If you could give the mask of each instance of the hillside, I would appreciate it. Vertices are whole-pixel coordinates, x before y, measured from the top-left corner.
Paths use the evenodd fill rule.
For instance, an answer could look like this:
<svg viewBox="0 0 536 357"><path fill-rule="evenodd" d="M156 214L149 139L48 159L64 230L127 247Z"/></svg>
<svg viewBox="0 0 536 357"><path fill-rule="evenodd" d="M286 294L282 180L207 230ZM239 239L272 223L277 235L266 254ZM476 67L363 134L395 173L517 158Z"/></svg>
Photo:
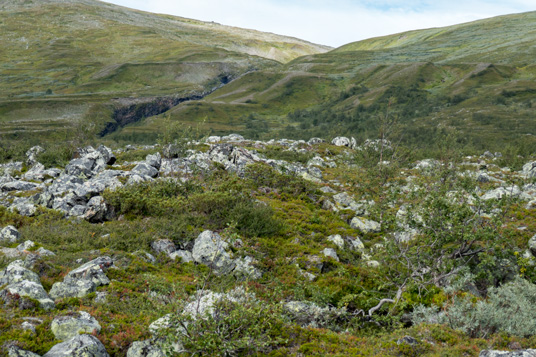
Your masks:
<svg viewBox="0 0 536 357"><path fill-rule="evenodd" d="M278 137L306 138L313 136L332 137L351 134L362 140L378 135L380 119L386 115L396 121L397 140L423 148L433 147L438 138L445 135L455 135L460 145L468 149L489 149L500 150L511 144L516 148L524 147L528 152L534 149L536 129L533 118L533 107L536 99L535 30L536 12L498 17L450 27L416 31L357 42L326 53L300 57L279 68L271 68L247 74L238 80L216 91L199 102L186 103L171 110L168 114L174 119L193 124L199 122L206 123L205 128L216 133L241 130L246 136L263 138ZM141 135L160 130L162 121L158 118L153 118L134 128L126 128L116 139L132 140Z"/></svg>
<svg viewBox="0 0 536 357"><path fill-rule="evenodd" d="M290 140L250 141L235 134L140 147L128 146L112 150L104 146L78 148L76 158L59 164L53 162L54 154L34 146L22 162L0 162L0 356L76 356L84 354L96 357L201 356L506 356L489 350L514 350L516 356L533 354L535 346L536 248L536 162L527 158L515 161L497 152L465 157L445 143L441 160L415 160L387 142L369 141L358 147L352 138L339 137L329 143L315 137L307 142Z"/></svg>
<svg viewBox="0 0 536 357"><path fill-rule="evenodd" d="M27 140L36 140L31 133L39 133L42 139L55 134L57 139L64 140L72 136L72 127L82 120L101 129L107 121L111 121L114 108L154 102L155 98L168 97L174 102L183 97L203 95L247 72L265 68L274 68L299 56L328 51L328 47L316 45L292 38L171 16L146 13L92 0L68 1L59 0L31 1L7 0L0 4L0 73L2 80L0 84L0 134L8 138L22 135Z"/></svg>

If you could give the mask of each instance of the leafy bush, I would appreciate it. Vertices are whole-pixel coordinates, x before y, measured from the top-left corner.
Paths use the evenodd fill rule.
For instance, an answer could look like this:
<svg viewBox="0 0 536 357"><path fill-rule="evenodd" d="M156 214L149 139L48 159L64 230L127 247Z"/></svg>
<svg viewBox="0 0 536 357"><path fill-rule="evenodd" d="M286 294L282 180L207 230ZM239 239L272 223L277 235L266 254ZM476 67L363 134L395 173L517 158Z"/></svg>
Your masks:
<svg viewBox="0 0 536 357"><path fill-rule="evenodd" d="M267 236L278 232L281 228L281 223L273 217L273 212L271 208L262 204L253 202L249 197L231 192L208 192L194 195L188 200L190 212L195 215L203 215L206 219L208 224L214 229L223 228L230 224L234 224L239 232L247 236Z"/></svg>
<svg viewBox="0 0 536 357"><path fill-rule="evenodd" d="M264 303L244 293L243 297L225 296L214 301L212 305L203 311L186 311L177 315L172 315L170 321L172 326L178 327L167 330L166 337L169 350L173 350L173 342L178 340L189 355L196 356L233 356L255 354L265 352L269 352L272 348L285 342L283 330L284 323L281 317L281 307Z"/></svg>
<svg viewBox="0 0 536 357"><path fill-rule="evenodd" d="M503 332L511 335L523 337L532 336L536 330L536 311L532 308L536 303L536 285L518 277L517 279L498 288L490 288L487 300L474 301L474 297L466 294L455 295L443 311L438 312L436 307L429 307L419 306L413 313L413 322L418 324L423 322L447 324L452 328L460 330L473 337L489 337L492 333Z"/></svg>
<svg viewBox="0 0 536 357"><path fill-rule="evenodd" d="M182 209L180 202L179 197L186 197L190 194L201 190L199 186L188 182L182 183L175 180L158 180L155 182L146 182L125 186L114 191L106 191L103 195L107 202L114 207L116 213L121 214L156 216L174 212L180 212Z"/></svg>
<svg viewBox="0 0 536 357"><path fill-rule="evenodd" d="M294 175L286 175L278 172L270 166L263 164L254 164L246 167L245 177L256 187L267 187L278 191L282 193L285 193L297 196L304 193L308 193L315 190L314 184Z"/></svg>

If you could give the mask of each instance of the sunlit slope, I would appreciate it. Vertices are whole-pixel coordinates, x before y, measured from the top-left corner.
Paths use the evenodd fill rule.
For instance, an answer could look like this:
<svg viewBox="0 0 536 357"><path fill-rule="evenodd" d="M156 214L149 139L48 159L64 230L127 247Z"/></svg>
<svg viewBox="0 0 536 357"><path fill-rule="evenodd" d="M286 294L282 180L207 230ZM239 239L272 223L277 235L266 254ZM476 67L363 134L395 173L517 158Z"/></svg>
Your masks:
<svg viewBox="0 0 536 357"><path fill-rule="evenodd" d="M503 16L447 27L413 31L351 43L334 50L331 54L347 52L373 52L373 57L363 53L364 60L382 61L387 63L413 61L418 62L455 63L482 62L512 64L527 64L534 63L534 54L536 50L536 12L529 12L525 13Z"/></svg>
<svg viewBox="0 0 536 357"><path fill-rule="evenodd" d="M452 131L461 144L479 148L500 148L515 142L533 143L536 130L533 108L536 104L536 50L535 46L536 12L504 16L440 29L424 30L363 41L348 45L327 53L300 57L279 68L272 68L250 73L211 94L202 101L183 104L169 111L172 118L190 123L200 122L214 132L234 130L261 137L281 136L306 138L312 136L353 135L363 140L377 135L381 118L387 115L395 119L401 139L423 147L436 145L438 137ZM129 137L129 131L148 132L159 125L159 118L153 118L142 125L124 131L125 137Z"/></svg>
<svg viewBox="0 0 536 357"><path fill-rule="evenodd" d="M210 91L249 71L277 67L284 62L305 54L324 52L330 48L292 38L171 16L146 13L92 0L68 1L55 0L37 1L4 0L0 4L0 110L1 133L10 133L28 130L46 131L49 123L55 122L55 130L84 117L95 102L106 103L113 98L132 98L162 96L177 96Z"/></svg>

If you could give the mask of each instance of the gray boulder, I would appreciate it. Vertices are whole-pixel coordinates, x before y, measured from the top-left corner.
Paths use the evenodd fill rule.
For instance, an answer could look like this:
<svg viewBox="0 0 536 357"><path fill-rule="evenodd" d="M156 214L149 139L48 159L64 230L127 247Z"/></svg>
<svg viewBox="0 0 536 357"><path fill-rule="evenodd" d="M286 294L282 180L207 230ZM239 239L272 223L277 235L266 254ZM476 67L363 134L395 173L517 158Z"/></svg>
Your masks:
<svg viewBox="0 0 536 357"><path fill-rule="evenodd" d="M32 182L22 181L11 181L0 186L1 190L6 192L15 191L30 191L35 189L38 188L38 184Z"/></svg>
<svg viewBox="0 0 536 357"><path fill-rule="evenodd" d="M109 355L106 351L104 346L95 336L85 334L83 335L75 336L69 340L56 345L42 357L64 357L68 356L79 357L108 357Z"/></svg>
<svg viewBox="0 0 536 357"><path fill-rule="evenodd" d="M360 217L355 217L351 220L350 225L353 229L357 229L364 233L377 233L381 231L381 225L377 222Z"/></svg>
<svg viewBox="0 0 536 357"><path fill-rule="evenodd" d="M53 256L55 256L56 254L51 251L46 249L42 247L41 247L34 251L42 257Z"/></svg>
<svg viewBox="0 0 536 357"><path fill-rule="evenodd" d="M533 256L536 257L536 235L534 235L528 242L528 247Z"/></svg>
<svg viewBox="0 0 536 357"><path fill-rule="evenodd" d="M333 243L340 249L344 249L345 243L345 242L341 235L337 234L336 235L332 235L327 237L327 240Z"/></svg>
<svg viewBox="0 0 536 357"><path fill-rule="evenodd" d="M64 316L56 317L52 322L50 327L56 339L63 341L68 340L82 333L92 334L101 332L101 327L97 320L88 313L84 311L79 312L69 316Z"/></svg>
<svg viewBox="0 0 536 357"><path fill-rule="evenodd" d="M27 160L26 161L27 165L30 166L34 165L37 161L37 156L45 151L45 149L40 146L34 146L30 148L26 153Z"/></svg>
<svg viewBox="0 0 536 357"><path fill-rule="evenodd" d="M153 242L151 244L152 249L158 254L163 253L169 256L177 250L175 244L170 240L165 239L161 239Z"/></svg>
<svg viewBox="0 0 536 357"><path fill-rule="evenodd" d="M92 223L100 223L112 220L115 216L112 208L107 204L102 196L95 196L89 200L86 210L84 214L84 219Z"/></svg>
<svg viewBox="0 0 536 357"><path fill-rule="evenodd" d="M536 161L534 162L530 162L524 165L522 170L522 174L529 178L531 178L536 177Z"/></svg>
<svg viewBox="0 0 536 357"><path fill-rule="evenodd" d="M337 261L338 263L339 259L339 258L336 252L333 248L325 248L322 253L323 253L325 257L331 258Z"/></svg>
<svg viewBox="0 0 536 357"><path fill-rule="evenodd" d="M246 256L246 257L233 260L236 266L233 271L233 275L239 279L254 280L260 279L262 276L262 272L254 266L255 261L252 257Z"/></svg>
<svg viewBox="0 0 536 357"><path fill-rule="evenodd" d="M26 180L30 180L43 181L46 175L45 166L40 163L36 162L22 177Z"/></svg>
<svg viewBox="0 0 536 357"><path fill-rule="evenodd" d="M192 253L188 251L184 250L177 250L169 255L170 258L174 260L175 260L178 258L182 261L180 262L186 263L194 261L194 259Z"/></svg>
<svg viewBox="0 0 536 357"><path fill-rule="evenodd" d="M36 205L32 202L30 198L26 198L20 197L22 198L16 198L13 202L13 204L8 208L12 212L18 212L20 215L30 217L34 216L37 210L37 209Z"/></svg>
<svg viewBox="0 0 536 357"><path fill-rule="evenodd" d="M346 243L350 249L350 250L355 251L361 251L361 252L365 250L365 247L363 243L360 239L359 237L352 237L346 236L345 239Z"/></svg>
<svg viewBox="0 0 536 357"><path fill-rule="evenodd" d="M60 196L68 192L74 192L79 186L83 184L84 181L80 178L72 175L67 174L63 174L54 181L47 189L47 193L53 196Z"/></svg>
<svg viewBox="0 0 536 357"><path fill-rule="evenodd" d="M105 175L99 175L85 182L77 187L74 192L76 196L85 198L86 200L98 195L99 195L107 189L114 190L122 186L121 182L117 178L117 177Z"/></svg>
<svg viewBox="0 0 536 357"><path fill-rule="evenodd" d="M35 283L40 284L40 279L38 275L34 272L24 267L24 261L18 260L9 264L0 274L0 285L11 284L18 283L22 281L30 281Z"/></svg>
<svg viewBox="0 0 536 357"><path fill-rule="evenodd" d="M127 357L165 357L166 355L162 349L152 340L146 340L144 341L139 341L133 342L127 352Z"/></svg>
<svg viewBox="0 0 536 357"><path fill-rule="evenodd" d="M343 147L341 146L352 148L352 149L356 148L357 144L355 138L339 137L335 137L331 142L332 145L338 146Z"/></svg>
<svg viewBox="0 0 536 357"><path fill-rule="evenodd" d="M91 178L93 175L93 169L95 165L96 160L92 158L86 157L71 160L65 168L65 173L72 176L79 177Z"/></svg>
<svg viewBox="0 0 536 357"><path fill-rule="evenodd" d="M235 268L235 264L228 253L225 251L228 247L228 243L224 241L219 234L207 230L203 232L196 238L192 252L192 255L195 262L212 267L217 274L225 274L230 272Z"/></svg>
<svg viewBox="0 0 536 357"><path fill-rule="evenodd" d="M96 286L93 282L86 280L78 280L67 283L65 282L58 282L54 283L49 293L50 297L55 300L58 299L73 297L77 297L81 298L95 291L96 291Z"/></svg>
<svg viewBox="0 0 536 357"><path fill-rule="evenodd" d="M135 174L143 177L144 176L151 177L149 178L154 178L158 176L158 170L154 167L144 162L138 164L131 170L131 174Z"/></svg>
<svg viewBox="0 0 536 357"><path fill-rule="evenodd" d="M155 154L150 155L152 154L146 156L145 162L149 165L153 167L157 170L160 170L161 165L162 161L162 158L159 152L158 152Z"/></svg>
<svg viewBox="0 0 536 357"><path fill-rule="evenodd" d="M325 140L320 138L314 137L310 139L307 143L310 145L315 145L320 144L325 142Z"/></svg>
<svg viewBox="0 0 536 357"><path fill-rule="evenodd" d="M513 197L518 196L521 194L521 190L518 186L514 185L515 186L507 187L500 187L493 190L491 190L487 192L483 195L480 198L485 201L493 199L501 199L504 197Z"/></svg>
<svg viewBox="0 0 536 357"><path fill-rule="evenodd" d="M24 280L13 284L8 284L5 288L0 294L6 301L6 297L8 294L23 297L27 297L38 301L43 309L48 310L53 309L55 305L46 292L41 284L33 281Z"/></svg>
<svg viewBox="0 0 536 357"><path fill-rule="evenodd" d="M0 244L8 244L15 243L19 240L20 236L20 235L17 229L13 226L9 225L0 230Z"/></svg>
<svg viewBox="0 0 536 357"><path fill-rule="evenodd" d="M103 145L100 145L96 150L100 155L103 161L106 165L112 165L116 162L116 158L114 154L111 149Z"/></svg>
<svg viewBox="0 0 536 357"><path fill-rule="evenodd" d="M110 257L104 256L105 257L100 257L93 260L68 273L63 281L69 283L79 280L87 280L93 282L96 286L107 285L111 282L110 281L105 274L105 271L113 265L113 261Z"/></svg>
<svg viewBox="0 0 536 357"><path fill-rule="evenodd" d="M17 346L11 346L8 351L8 357L41 357L41 356L35 353L28 351L22 349Z"/></svg>

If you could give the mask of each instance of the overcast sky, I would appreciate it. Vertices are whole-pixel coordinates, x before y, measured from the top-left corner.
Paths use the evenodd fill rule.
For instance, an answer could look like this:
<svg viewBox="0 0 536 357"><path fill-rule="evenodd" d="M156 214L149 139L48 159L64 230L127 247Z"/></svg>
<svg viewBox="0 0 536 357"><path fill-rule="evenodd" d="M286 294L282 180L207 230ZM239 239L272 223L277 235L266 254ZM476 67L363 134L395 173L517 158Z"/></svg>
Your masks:
<svg viewBox="0 0 536 357"><path fill-rule="evenodd" d="M111 3L146 11L169 14L206 21L214 21L222 24L258 30L296 37L316 43L337 47L350 42L410 30L451 25L495 16L536 10L536 0L332 0L326 1L312 0L166 0L105 0Z"/></svg>

